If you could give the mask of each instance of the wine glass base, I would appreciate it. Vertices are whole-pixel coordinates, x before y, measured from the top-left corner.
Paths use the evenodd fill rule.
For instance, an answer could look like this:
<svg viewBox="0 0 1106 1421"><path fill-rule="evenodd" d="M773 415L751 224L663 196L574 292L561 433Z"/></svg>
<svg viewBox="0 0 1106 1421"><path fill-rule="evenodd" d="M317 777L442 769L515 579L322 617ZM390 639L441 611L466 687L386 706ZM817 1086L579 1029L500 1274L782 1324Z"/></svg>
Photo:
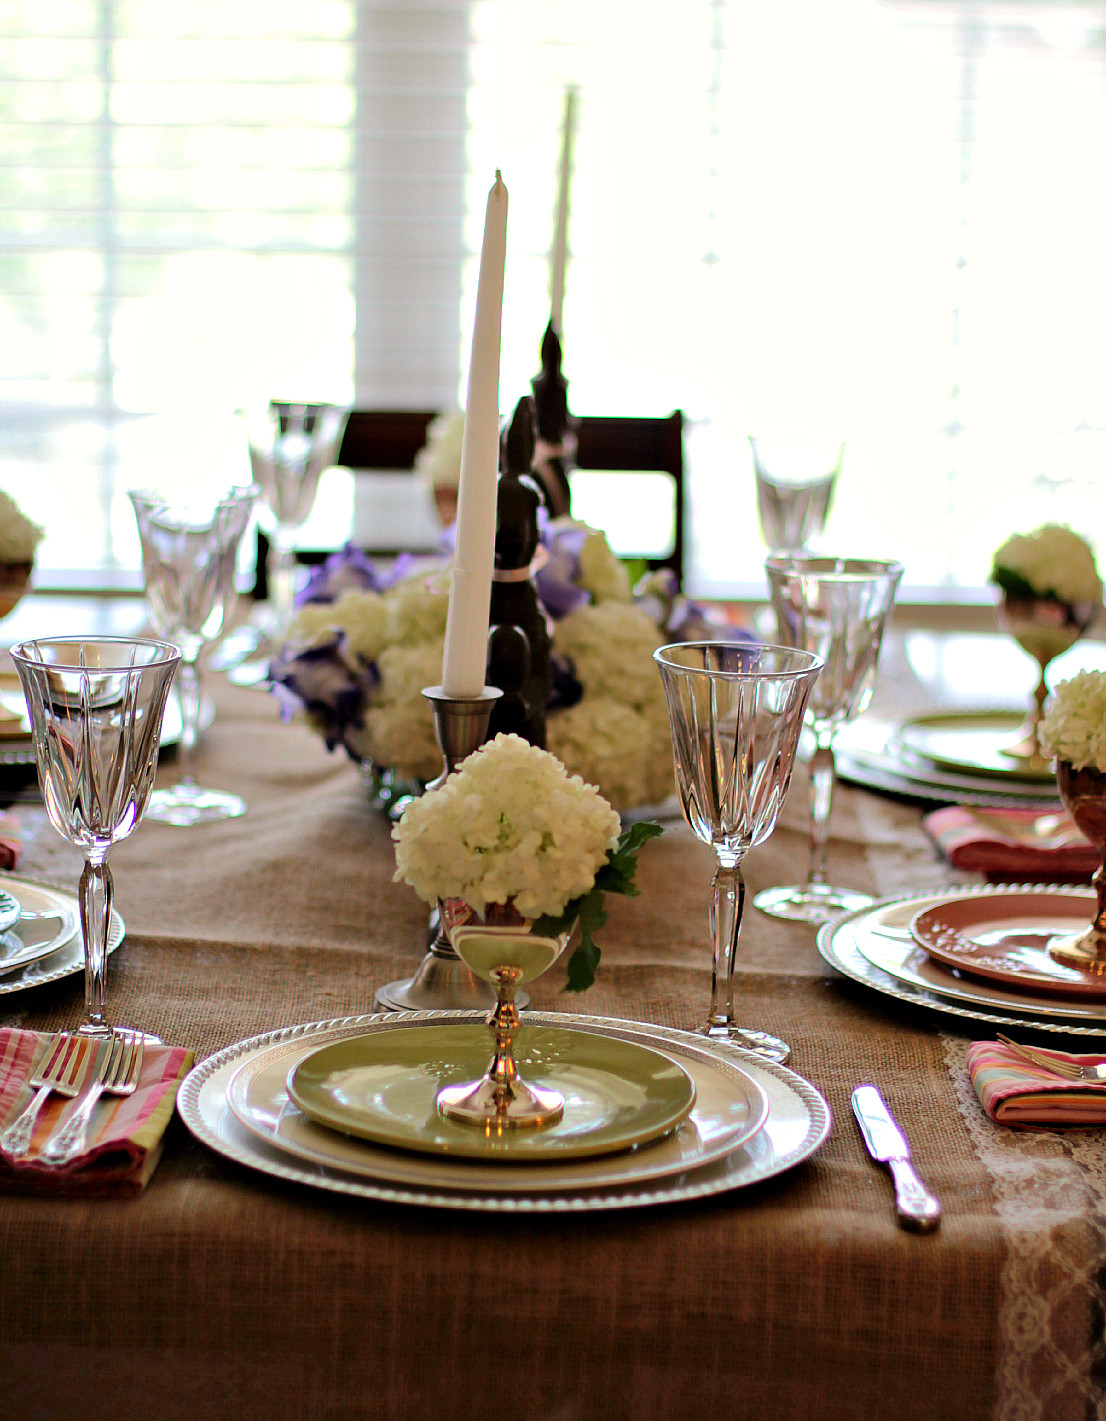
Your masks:
<svg viewBox="0 0 1106 1421"><path fill-rule="evenodd" d="M786 1064L792 1052L789 1044L768 1033L749 1028L722 1024L715 1026L708 1024L701 1032L709 1039L720 1039L755 1053L778 1064Z"/></svg>
<svg viewBox="0 0 1106 1421"><path fill-rule="evenodd" d="M114 1035L141 1041L145 1045L163 1045L161 1038L155 1034L139 1030L128 1026L112 1025L107 1023L99 1024L84 1022L70 1034L108 1042Z"/></svg>
<svg viewBox="0 0 1106 1421"><path fill-rule="evenodd" d="M437 1094L436 1101L439 1112L446 1118L477 1126L489 1134L496 1134L508 1129L540 1127L556 1123L564 1116L565 1097L558 1091L531 1086L517 1076L510 1082L506 1093L503 1084L487 1075L479 1081L443 1088Z"/></svg>
<svg viewBox="0 0 1106 1421"><path fill-rule="evenodd" d="M246 812L247 806L240 797L226 792L208 789L192 784L180 784L169 789L156 791L151 796L146 814L148 820L184 827L206 822L212 822L240 816Z"/></svg>
<svg viewBox="0 0 1106 1421"><path fill-rule="evenodd" d="M824 886L792 885L767 889L756 895L753 901L756 908L770 917L819 925L829 921L843 912L860 910L872 905L875 901L871 896L855 891Z"/></svg>

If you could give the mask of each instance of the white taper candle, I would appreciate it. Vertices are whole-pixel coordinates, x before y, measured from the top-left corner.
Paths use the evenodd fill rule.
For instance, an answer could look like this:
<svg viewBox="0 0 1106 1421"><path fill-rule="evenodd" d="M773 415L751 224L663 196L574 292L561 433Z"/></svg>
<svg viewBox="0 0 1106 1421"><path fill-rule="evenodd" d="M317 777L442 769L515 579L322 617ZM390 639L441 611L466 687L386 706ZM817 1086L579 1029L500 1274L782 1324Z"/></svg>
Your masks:
<svg viewBox="0 0 1106 1421"><path fill-rule="evenodd" d="M567 254L567 234L575 113L576 91L570 87L565 94L561 162L554 240L551 265L551 310L550 321L558 335L562 335L563 311Z"/></svg>
<svg viewBox="0 0 1106 1421"><path fill-rule="evenodd" d="M456 524L456 542L443 659L442 683L445 694L454 697L478 696L484 690L495 533L499 443L499 377L508 195L499 170L488 198L480 264L466 406Z"/></svg>

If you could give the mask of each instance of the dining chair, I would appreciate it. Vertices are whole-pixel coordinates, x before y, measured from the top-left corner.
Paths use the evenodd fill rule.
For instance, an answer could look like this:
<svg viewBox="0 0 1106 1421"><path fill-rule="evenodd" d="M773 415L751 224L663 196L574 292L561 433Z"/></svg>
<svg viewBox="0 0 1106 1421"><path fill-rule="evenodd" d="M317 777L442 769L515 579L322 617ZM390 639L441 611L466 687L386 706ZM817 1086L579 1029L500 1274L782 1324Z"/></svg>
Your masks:
<svg viewBox="0 0 1106 1421"><path fill-rule="evenodd" d="M584 474L609 473L613 478L634 473L654 473L666 476L671 482L671 529L664 549L665 533L642 559L651 569L670 568L682 582L685 536L685 507L682 412L677 410L665 417L579 416L575 425L577 448L574 468ZM337 463L354 470L412 471L416 456L426 443L428 427L437 414L433 411L411 411L354 409L349 416ZM264 534L259 532L258 574L253 593L256 598L266 597ZM320 563L330 550L303 549L297 556L304 563ZM404 548L388 546L386 534L378 545L366 548L371 553L386 554L402 552ZM639 551L628 547L624 555L635 556Z"/></svg>

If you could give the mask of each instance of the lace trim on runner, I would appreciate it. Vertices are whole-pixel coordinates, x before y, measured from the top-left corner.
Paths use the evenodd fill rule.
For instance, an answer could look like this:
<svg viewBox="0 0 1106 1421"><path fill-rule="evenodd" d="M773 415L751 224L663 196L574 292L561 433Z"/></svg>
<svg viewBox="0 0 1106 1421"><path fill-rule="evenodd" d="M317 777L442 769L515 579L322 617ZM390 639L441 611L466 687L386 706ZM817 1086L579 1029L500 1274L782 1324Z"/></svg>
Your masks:
<svg viewBox="0 0 1106 1421"><path fill-rule="evenodd" d="M967 1040L941 1032L946 1064L975 1154L991 1180L996 1213L1002 1225L1007 1252L1002 1271L994 1421L1106 1421L1106 1142L1101 1131L1020 1131L994 1124L983 1111L970 1081L966 1063Z"/></svg>

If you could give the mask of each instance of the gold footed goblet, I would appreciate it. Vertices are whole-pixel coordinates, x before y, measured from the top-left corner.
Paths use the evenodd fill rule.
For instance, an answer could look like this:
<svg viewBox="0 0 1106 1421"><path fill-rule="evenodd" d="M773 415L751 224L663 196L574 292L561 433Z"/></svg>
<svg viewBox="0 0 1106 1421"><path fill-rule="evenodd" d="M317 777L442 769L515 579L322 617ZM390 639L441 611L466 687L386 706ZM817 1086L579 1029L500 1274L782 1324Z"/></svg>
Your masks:
<svg viewBox="0 0 1106 1421"><path fill-rule="evenodd" d="M1038 663L1040 674L1027 716L1019 730L1017 740L1002 752L1032 770L1044 770L1048 764L1048 757L1042 755L1039 742L1039 728L1048 694L1046 672L1051 661L1067 650L1089 630L1101 608L1096 601L1068 602L1052 596L1032 596L1003 590L998 609L999 625Z"/></svg>
<svg viewBox="0 0 1106 1421"><path fill-rule="evenodd" d="M448 901L442 908L452 945L463 963L477 977L495 986L498 1002L486 1020L495 1045L487 1068L480 1079L441 1089L436 1098L437 1108L444 1117L479 1127L490 1136L512 1129L554 1125L564 1114L565 1098L559 1091L532 1085L521 1078L512 1051L521 1020L514 996L518 987L547 971L562 954L572 935L572 928L553 938L534 935L510 905L488 907L488 922L476 921L469 906Z"/></svg>
<svg viewBox="0 0 1106 1421"><path fill-rule="evenodd" d="M1106 775L1092 766L1077 769L1069 762L1060 760L1056 766L1057 785L1063 802L1080 830L1096 849L1103 861L1093 874L1091 882L1097 893L1097 908L1091 925L1083 932L1053 941L1049 949L1050 955L1065 966L1078 968L1097 975L1106 975Z"/></svg>

